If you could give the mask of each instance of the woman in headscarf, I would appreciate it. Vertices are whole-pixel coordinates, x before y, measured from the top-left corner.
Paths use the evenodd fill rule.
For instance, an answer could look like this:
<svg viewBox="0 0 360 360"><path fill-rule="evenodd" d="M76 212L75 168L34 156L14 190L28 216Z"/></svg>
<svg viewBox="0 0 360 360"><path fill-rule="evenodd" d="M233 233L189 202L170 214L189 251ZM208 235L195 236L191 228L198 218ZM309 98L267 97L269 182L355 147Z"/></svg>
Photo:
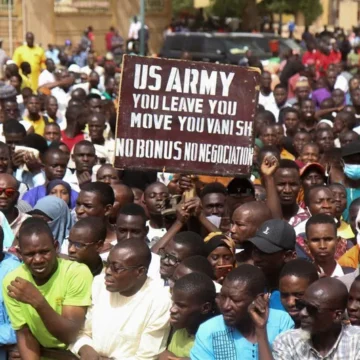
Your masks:
<svg viewBox="0 0 360 360"><path fill-rule="evenodd" d="M65 201L69 208L71 208L71 189L70 185L66 182L62 180L58 179L49 182L46 188L46 195L53 195Z"/></svg>
<svg viewBox="0 0 360 360"><path fill-rule="evenodd" d="M229 272L236 267L235 248L235 244L233 240L225 235L219 232L212 232L204 239L205 243L205 247L208 261L210 262L214 269L215 275L218 282L221 283Z"/></svg>
<svg viewBox="0 0 360 360"><path fill-rule="evenodd" d="M55 196L50 195L40 199L36 204L32 211L29 212L29 214L35 217L39 217L43 218L47 222L49 226L52 231L54 237L59 243L61 245L66 237L67 237L72 226L73 222L70 211L67 204L61 199Z"/></svg>

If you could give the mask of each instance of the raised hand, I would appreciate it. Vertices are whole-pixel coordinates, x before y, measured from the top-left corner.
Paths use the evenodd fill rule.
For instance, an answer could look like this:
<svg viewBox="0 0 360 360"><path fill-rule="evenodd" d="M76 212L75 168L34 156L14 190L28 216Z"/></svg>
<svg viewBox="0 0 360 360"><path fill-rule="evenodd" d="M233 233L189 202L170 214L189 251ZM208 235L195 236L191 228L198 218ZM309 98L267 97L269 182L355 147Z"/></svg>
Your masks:
<svg viewBox="0 0 360 360"><path fill-rule="evenodd" d="M261 294L256 297L256 298L250 305L248 309L249 315L250 313L251 318L254 323L256 328L263 329L265 328L268 320L269 314L269 302L270 294Z"/></svg>
<svg viewBox="0 0 360 360"><path fill-rule="evenodd" d="M260 169L263 176L268 177L269 177L273 176L279 165L279 163L276 157L272 155L267 155L263 160Z"/></svg>

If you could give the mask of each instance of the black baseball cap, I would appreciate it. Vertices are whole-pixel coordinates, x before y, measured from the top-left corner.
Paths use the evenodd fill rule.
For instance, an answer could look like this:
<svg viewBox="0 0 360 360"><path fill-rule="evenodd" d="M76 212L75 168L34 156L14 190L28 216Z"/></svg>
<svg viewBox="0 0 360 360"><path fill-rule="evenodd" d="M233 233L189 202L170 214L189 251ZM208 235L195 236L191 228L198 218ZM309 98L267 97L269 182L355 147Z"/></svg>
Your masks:
<svg viewBox="0 0 360 360"><path fill-rule="evenodd" d="M227 190L229 195L246 196L255 196L255 192L254 187L251 181L248 179L244 177L237 177L233 179L232 179L229 184L228 183Z"/></svg>
<svg viewBox="0 0 360 360"><path fill-rule="evenodd" d="M292 226L287 223L286 221L278 219L273 219L267 221L263 223L256 233L255 237L248 240L250 242L257 248L261 251L268 254L272 254L284 250L295 250L296 239L296 235L295 231Z"/></svg>
<svg viewBox="0 0 360 360"><path fill-rule="evenodd" d="M342 157L350 156L352 155L359 154L360 152L360 141L358 140L359 141L355 141L348 144L342 148Z"/></svg>

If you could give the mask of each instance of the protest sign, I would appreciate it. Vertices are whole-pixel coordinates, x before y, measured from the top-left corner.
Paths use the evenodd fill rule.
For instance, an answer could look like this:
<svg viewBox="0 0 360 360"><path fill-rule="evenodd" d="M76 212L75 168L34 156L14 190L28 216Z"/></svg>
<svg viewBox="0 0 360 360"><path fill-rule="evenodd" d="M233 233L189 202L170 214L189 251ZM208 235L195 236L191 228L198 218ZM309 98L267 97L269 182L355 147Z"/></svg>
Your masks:
<svg viewBox="0 0 360 360"><path fill-rule="evenodd" d="M252 163L253 151L253 122L256 110L259 87L260 75L257 70L237 66L124 55L116 135L115 168L143 170L147 169L177 173L189 173L211 175L230 176L249 174Z"/></svg>

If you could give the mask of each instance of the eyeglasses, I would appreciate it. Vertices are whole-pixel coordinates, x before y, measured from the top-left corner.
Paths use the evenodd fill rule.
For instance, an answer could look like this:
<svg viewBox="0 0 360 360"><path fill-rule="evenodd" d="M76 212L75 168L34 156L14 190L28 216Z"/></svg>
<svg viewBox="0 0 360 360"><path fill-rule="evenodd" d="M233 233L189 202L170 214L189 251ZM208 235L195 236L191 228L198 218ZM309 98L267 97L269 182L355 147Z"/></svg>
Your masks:
<svg viewBox="0 0 360 360"><path fill-rule="evenodd" d="M160 248L158 253L162 261L163 260L168 259L169 264L172 266L173 266L182 261L172 255L167 253L164 248Z"/></svg>
<svg viewBox="0 0 360 360"><path fill-rule="evenodd" d="M326 308L321 308L321 309L314 305L310 304L302 299L295 299L295 304L296 308L300 311L306 308L307 313L312 317L316 316L317 314L322 312L325 311L334 311L334 309Z"/></svg>
<svg viewBox="0 0 360 360"><path fill-rule="evenodd" d="M17 190L13 188L9 187L10 188L0 188L0 197L4 192L6 196L6 197L10 198L11 197L16 193L17 193Z"/></svg>
<svg viewBox="0 0 360 360"><path fill-rule="evenodd" d="M106 268L110 268L111 272L119 274L125 271L132 270L138 268L143 266L141 265L131 266L125 267L117 264L117 263L111 262L113 263L108 263L106 264Z"/></svg>
<svg viewBox="0 0 360 360"><path fill-rule="evenodd" d="M68 238L69 248L72 246L73 246L77 249L81 249L86 248L86 247L97 243L98 242L84 243L73 241L69 239Z"/></svg>

